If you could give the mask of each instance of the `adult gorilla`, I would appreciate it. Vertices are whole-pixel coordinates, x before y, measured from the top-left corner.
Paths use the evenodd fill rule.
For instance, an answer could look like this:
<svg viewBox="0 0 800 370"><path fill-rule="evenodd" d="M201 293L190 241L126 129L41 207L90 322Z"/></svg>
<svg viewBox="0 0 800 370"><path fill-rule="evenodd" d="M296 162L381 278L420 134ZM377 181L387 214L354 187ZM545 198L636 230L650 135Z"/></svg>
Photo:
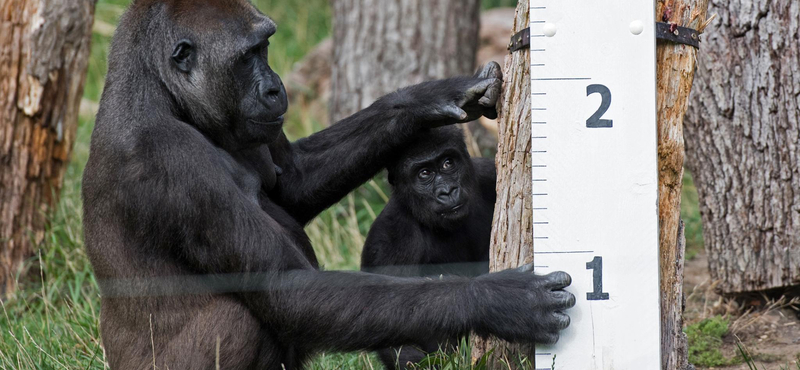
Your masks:
<svg viewBox="0 0 800 370"><path fill-rule="evenodd" d="M217 360L221 369L298 368L313 351L374 349L416 342L423 338L444 338L473 331L482 335L493 334L508 340L554 342L570 320L560 311L572 305L575 298L561 289L570 283L569 276L561 272L542 277L522 268L479 277L435 280L391 277L355 272L321 272L302 225L378 172L415 134L426 128L474 119L482 113L491 115L501 84L500 79L460 78L425 83L390 94L366 109L319 133L291 144L280 130L288 102L280 79L267 65L268 38L277 30L275 24L244 0L135 0L121 20L111 48L108 73L83 182L85 243L102 290L101 332L109 362L113 369L169 368L174 369L211 369Z"/></svg>

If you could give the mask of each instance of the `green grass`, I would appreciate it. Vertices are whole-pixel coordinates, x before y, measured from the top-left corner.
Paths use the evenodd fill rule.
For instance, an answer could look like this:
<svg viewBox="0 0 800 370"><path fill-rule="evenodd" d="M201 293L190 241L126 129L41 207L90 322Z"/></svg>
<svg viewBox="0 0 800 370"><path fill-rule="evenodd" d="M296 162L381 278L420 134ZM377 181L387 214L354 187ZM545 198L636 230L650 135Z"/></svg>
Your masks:
<svg viewBox="0 0 800 370"><path fill-rule="evenodd" d="M775 356L767 356L756 354L752 354L741 341L737 341L736 346L737 346L738 354L747 366L749 370L768 370L761 362L765 361L768 362L773 362L776 360ZM800 353L795 355L795 359L792 364L788 363L788 362L782 365L778 365L778 370L800 370ZM766 360L762 358L766 356Z"/></svg>
<svg viewBox="0 0 800 370"><path fill-rule="evenodd" d="M723 366L740 363L742 359L736 358L727 358L722 354L721 349L723 342L723 337L729 333L729 320L720 316L715 316L691 325L685 328L689 344L689 362L695 365L707 367Z"/></svg>

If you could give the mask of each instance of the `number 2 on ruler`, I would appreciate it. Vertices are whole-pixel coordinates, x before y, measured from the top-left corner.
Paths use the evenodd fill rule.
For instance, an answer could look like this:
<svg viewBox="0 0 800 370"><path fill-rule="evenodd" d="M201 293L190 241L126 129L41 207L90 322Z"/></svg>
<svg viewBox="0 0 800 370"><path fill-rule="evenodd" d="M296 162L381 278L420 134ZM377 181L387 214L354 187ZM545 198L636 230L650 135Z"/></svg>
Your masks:
<svg viewBox="0 0 800 370"><path fill-rule="evenodd" d="M587 300L609 300L609 293L603 292L602 281L602 272L603 268L602 261L602 257L595 256L593 260L586 263L586 270L593 270L593 292L587 292Z"/></svg>
<svg viewBox="0 0 800 370"><path fill-rule="evenodd" d="M613 120L605 119L601 119L601 118L609 108L611 104L611 92L606 86L598 84L594 84L587 86L587 96L588 96L594 93L599 93L602 98L601 104L597 111L588 119L586 121L586 128L609 128L613 127Z"/></svg>

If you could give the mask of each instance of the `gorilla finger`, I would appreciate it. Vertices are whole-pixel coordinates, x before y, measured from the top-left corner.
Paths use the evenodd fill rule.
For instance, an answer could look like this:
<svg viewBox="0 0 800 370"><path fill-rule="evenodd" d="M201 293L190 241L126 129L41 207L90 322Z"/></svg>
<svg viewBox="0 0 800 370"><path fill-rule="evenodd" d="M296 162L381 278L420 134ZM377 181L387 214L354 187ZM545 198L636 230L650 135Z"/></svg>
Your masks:
<svg viewBox="0 0 800 370"><path fill-rule="evenodd" d="M442 113L447 117L455 118L460 121L466 120L468 118L468 114L464 110L457 106L453 105L447 105L442 108Z"/></svg>
<svg viewBox="0 0 800 370"><path fill-rule="evenodd" d="M482 97L493 83L494 83L495 79L485 79L478 82L467 90L464 103L474 100L480 96Z"/></svg>
<svg viewBox="0 0 800 370"><path fill-rule="evenodd" d="M481 78L502 78L502 71L500 65L493 61L483 66L476 76L476 77Z"/></svg>
<svg viewBox="0 0 800 370"><path fill-rule="evenodd" d="M483 97L479 101L479 105L486 107L492 107L496 106L499 96L502 90L502 80L495 80L486 90Z"/></svg>
<svg viewBox="0 0 800 370"><path fill-rule="evenodd" d="M559 290L564 288L570 285L572 280L570 275L565 272L561 271L556 271L558 272L553 272L544 276L544 285L548 288L552 290Z"/></svg>
<svg viewBox="0 0 800 370"><path fill-rule="evenodd" d="M528 273L533 272L534 268L534 264L532 263L528 263L530 264L526 264L515 269L515 270L519 272Z"/></svg>
<svg viewBox="0 0 800 370"><path fill-rule="evenodd" d="M558 330L562 330L566 329L569 325L571 321L570 317L562 312L557 311L553 314L554 318L555 324L558 329Z"/></svg>
<svg viewBox="0 0 800 370"><path fill-rule="evenodd" d="M559 334L557 333L541 333L538 335L536 335L536 340L535 338L536 343L542 344L549 345L555 344L558 340L559 338Z"/></svg>
<svg viewBox="0 0 800 370"><path fill-rule="evenodd" d="M573 307L576 303L576 299L573 294L563 290L557 290L551 292L551 296L554 301L553 306L559 309L565 309Z"/></svg>

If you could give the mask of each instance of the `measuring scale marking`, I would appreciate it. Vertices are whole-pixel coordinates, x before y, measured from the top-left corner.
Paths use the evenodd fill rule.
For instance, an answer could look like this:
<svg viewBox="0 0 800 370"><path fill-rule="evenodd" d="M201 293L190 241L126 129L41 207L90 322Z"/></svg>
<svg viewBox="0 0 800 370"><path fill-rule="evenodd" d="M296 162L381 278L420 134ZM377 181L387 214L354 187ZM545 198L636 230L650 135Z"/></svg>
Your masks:
<svg viewBox="0 0 800 370"><path fill-rule="evenodd" d="M554 271L567 271L574 280L568 290L578 298L575 308L568 310L572 323L555 346L536 346L536 370L623 369L660 370L660 339L657 190L654 3L637 0L532 0L530 10L531 48L532 157L534 261L537 273L544 274Z"/></svg>

